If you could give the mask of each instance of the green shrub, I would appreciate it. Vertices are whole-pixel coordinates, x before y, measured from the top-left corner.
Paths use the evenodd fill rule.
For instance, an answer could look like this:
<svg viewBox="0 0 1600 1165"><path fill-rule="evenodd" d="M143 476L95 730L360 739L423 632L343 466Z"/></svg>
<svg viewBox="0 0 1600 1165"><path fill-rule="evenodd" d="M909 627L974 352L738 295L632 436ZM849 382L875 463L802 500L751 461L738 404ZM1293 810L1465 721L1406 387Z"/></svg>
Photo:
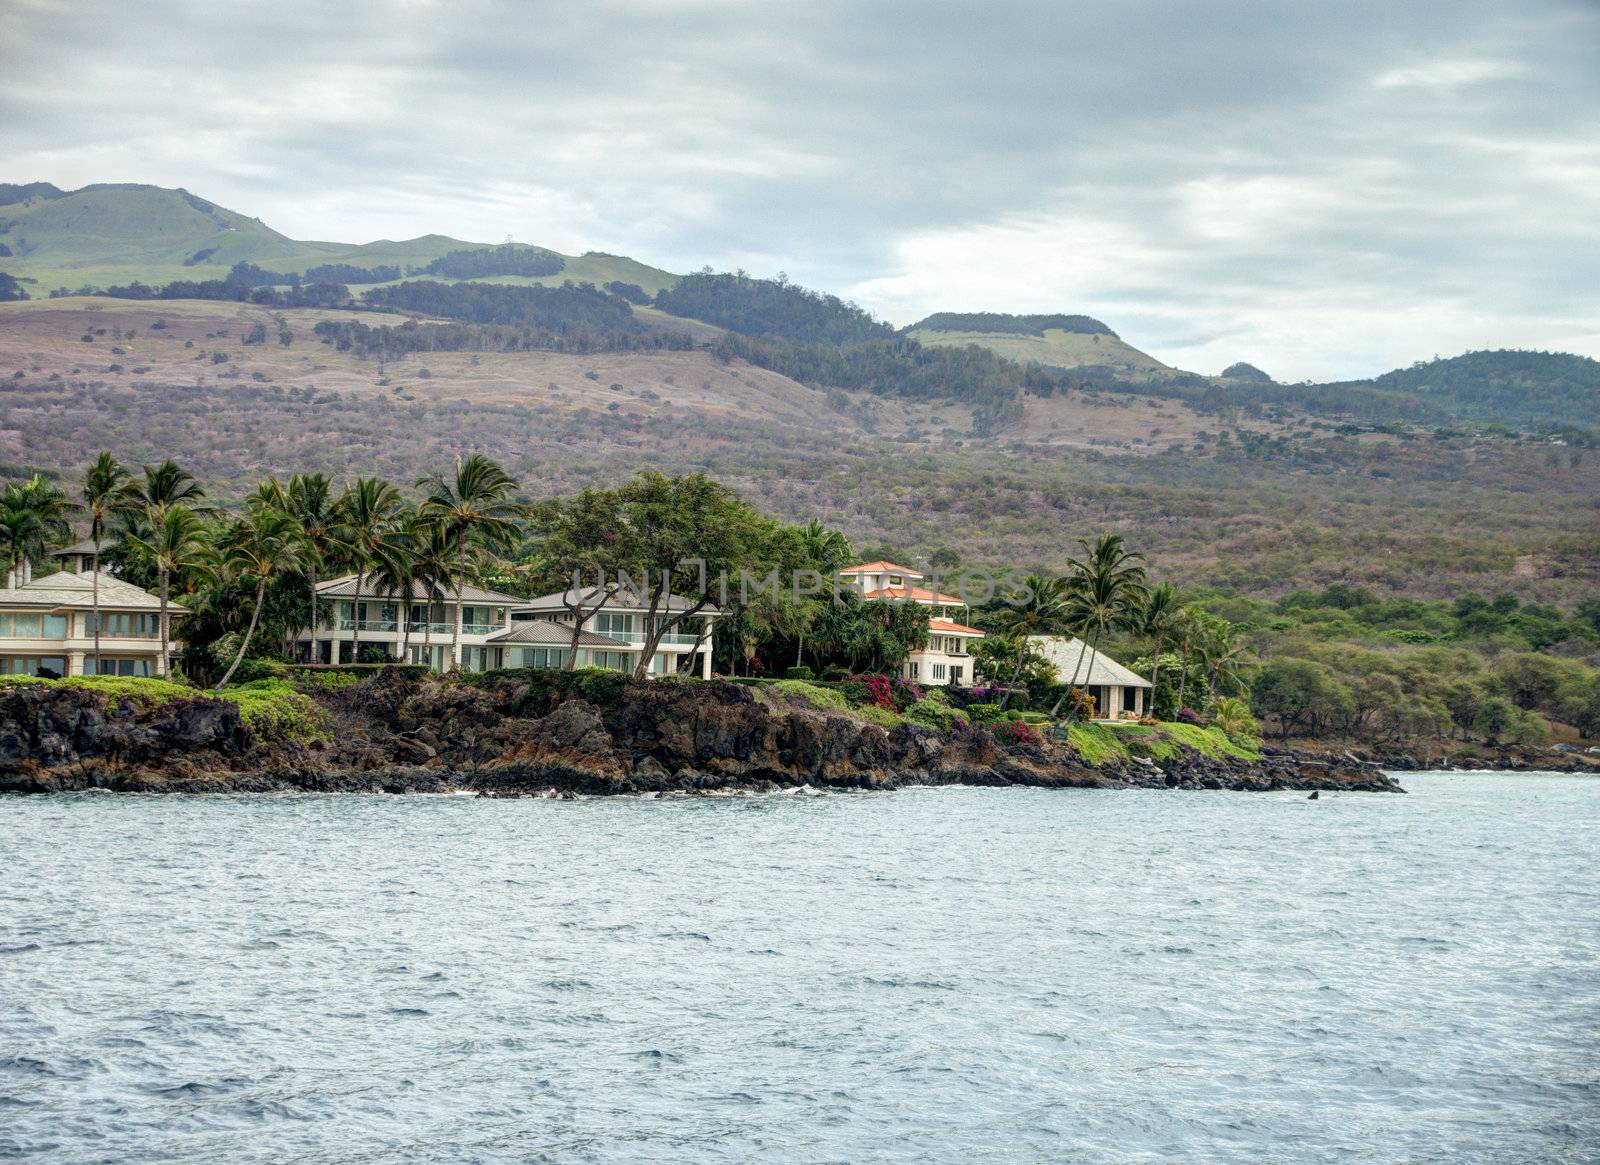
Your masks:
<svg viewBox="0 0 1600 1165"><path fill-rule="evenodd" d="M239 665L230 680L231 685L239 685L262 679L279 679L286 678L292 674L290 666L278 660L256 657L246 657Z"/></svg>
<svg viewBox="0 0 1600 1165"><path fill-rule="evenodd" d="M790 667L786 670L785 677L792 680L799 680L808 681L814 679L814 674L811 668L802 665Z"/></svg>
<svg viewBox="0 0 1600 1165"><path fill-rule="evenodd" d="M1129 759L1130 754L1126 745L1115 729L1096 723L1072 723L1068 729L1068 744L1087 764L1098 765Z"/></svg>
<svg viewBox="0 0 1600 1165"><path fill-rule="evenodd" d="M848 669L838 665L830 665L823 670L821 677L824 681L841 682L848 680L851 674Z"/></svg>
<svg viewBox="0 0 1600 1165"><path fill-rule="evenodd" d="M1003 714L998 703L975 703L969 705L966 709L967 714L974 723L988 723L1001 719Z"/></svg>
<svg viewBox="0 0 1600 1165"><path fill-rule="evenodd" d="M960 711L933 699L927 699L912 706L905 715L908 721L944 732L950 732L967 723L967 717Z"/></svg>
<svg viewBox="0 0 1600 1165"><path fill-rule="evenodd" d="M326 718L319 707L287 680L263 679L225 689L215 695L238 705L242 717L260 740L288 739L302 741L326 736Z"/></svg>
<svg viewBox="0 0 1600 1165"><path fill-rule="evenodd" d="M816 707L833 711L846 712L858 711L852 709L842 693L834 689L819 686L800 679L786 679L773 682L765 686L766 690L783 696L802 700Z"/></svg>

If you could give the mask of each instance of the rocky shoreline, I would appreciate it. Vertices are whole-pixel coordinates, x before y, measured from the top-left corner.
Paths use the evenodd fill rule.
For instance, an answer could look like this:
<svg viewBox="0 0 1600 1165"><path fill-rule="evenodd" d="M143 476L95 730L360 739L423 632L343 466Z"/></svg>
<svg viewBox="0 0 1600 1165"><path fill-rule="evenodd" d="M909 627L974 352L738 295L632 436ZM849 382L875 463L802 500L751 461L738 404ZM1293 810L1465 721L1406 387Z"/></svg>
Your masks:
<svg viewBox="0 0 1600 1165"><path fill-rule="evenodd" d="M389 672L353 687L316 697L326 729L307 739L257 739L234 704L199 695L150 707L84 688L18 684L0 689L0 792L36 793L93 790L150 793L477 793L487 796L566 796L777 791L796 788L878 790L934 785L1269 790L1403 791L1378 765L1352 756L1313 756L1289 750L1265 749L1259 761L1209 756L1185 747L1177 758L1087 765L1067 748L1052 744L1003 746L983 727L970 726L949 734L906 722L888 730L854 716L759 696L750 687L726 682L627 682L602 699L555 692L507 674L469 683L441 682Z"/></svg>

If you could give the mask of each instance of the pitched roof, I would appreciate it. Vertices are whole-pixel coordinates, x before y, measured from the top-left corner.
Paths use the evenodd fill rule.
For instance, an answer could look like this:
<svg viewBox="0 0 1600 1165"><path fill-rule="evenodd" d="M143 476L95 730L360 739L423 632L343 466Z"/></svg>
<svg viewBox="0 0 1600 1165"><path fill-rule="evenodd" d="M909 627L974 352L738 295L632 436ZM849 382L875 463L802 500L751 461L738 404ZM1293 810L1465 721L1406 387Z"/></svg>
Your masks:
<svg viewBox="0 0 1600 1165"><path fill-rule="evenodd" d="M1085 647L1077 637L1057 636L1028 636L1029 648L1047 658L1057 669L1059 682L1070 682L1076 670L1079 686L1094 686L1115 685L1149 688L1151 684L1131 670L1101 653ZM1078 663L1082 652L1082 664Z"/></svg>
<svg viewBox="0 0 1600 1165"><path fill-rule="evenodd" d="M502 593L469 585L461 588L463 601L469 604L495 604L521 607L528 605L526 600ZM317 588L319 596L334 598L356 598L357 576L349 575L341 578L320 582ZM366 599L392 600L399 597L397 592L385 592L376 587L369 576L359 597ZM427 600L426 587L413 582L409 596L411 600L420 602ZM456 589L446 588L436 597L448 602L456 602Z"/></svg>
<svg viewBox="0 0 1600 1165"><path fill-rule="evenodd" d="M94 574L62 571L39 577L10 589L0 590L0 607L18 606L83 609L92 609L94 604ZM99 576L100 606L106 610L159 611L161 602L157 596L102 570ZM174 613L182 613L185 609L181 604L169 600L168 609Z"/></svg>
<svg viewBox="0 0 1600 1165"><path fill-rule="evenodd" d="M86 539L65 547L50 552L51 556L59 558L93 555L97 549L92 539ZM102 539L99 550L103 553L117 546L120 542L115 539Z"/></svg>
<svg viewBox="0 0 1600 1165"><path fill-rule="evenodd" d="M838 573L842 575L894 572L902 574L910 578L921 579L923 574L910 568L891 562L883 560L869 562L841 569Z"/></svg>
<svg viewBox="0 0 1600 1165"><path fill-rule="evenodd" d="M488 641L498 645L511 644L534 644L570 647L572 642L572 627L548 620L533 619L514 621L509 630L489 637ZM610 649L629 649L631 645L622 640L583 630L579 635L579 646L600 647Z"/></svg>
<svg viewBox="0 0 1600 1165"><path fill-rule="evenodd" d="M867 600L910 599L917 602L942 605L967 605L967 601L962 598L935 592L929 589L917 587L894 586L881 588L865 593L862 597Z"/></svg>
<svg viewBox="0 0 1600 1165"><path fill-rule="evenodd" d="M587 611L593 609L603 596L603 589L598 586L572 588L527 600L517 600L522 609L546 611L566 611L566 603L579 604ZM622 589L600 609L607 611L636 612L648 612L649 602L635 589ZM664 612L685 611L695 606L695 600L670 593L658 610ZM708 602L698 613L714 617L722 612L717 606Z"/></svg>
<svg viewBox="0 0 1600 1165"><path fill-rule="evenodd" d="M929 620L929 631L948 634L968 634L982 637L986 635L984 631L949 620L936 618Z"/></svg>

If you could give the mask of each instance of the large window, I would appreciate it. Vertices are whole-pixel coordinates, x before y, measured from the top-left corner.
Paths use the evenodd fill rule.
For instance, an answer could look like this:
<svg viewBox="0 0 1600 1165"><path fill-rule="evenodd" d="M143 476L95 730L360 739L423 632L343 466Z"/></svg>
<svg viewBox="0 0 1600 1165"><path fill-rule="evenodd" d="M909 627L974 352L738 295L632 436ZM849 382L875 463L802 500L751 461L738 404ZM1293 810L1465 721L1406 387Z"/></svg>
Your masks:
<svg viewBox="0 0 1600 1165"><path fill-rule="evenodd" d="M0 674L36 676L42 674L61 677L68 675L67 662L64 657L0 657Z"/></svg>
<svg viewBox="0 0 1600 1165"><path fill-rule="evenodd" d="M508 666L530 668L564 668L570 649L555 647L520 647L511 649L509 654L511 661Z"/></svg>
<svg viewBox="0 0 1600 1165"><path fill-rule="evenodd" d="M0 613L0 638L63 639L67 637L68 616L54 614Z"/></svg>
<svg viewBox="0 0 1600 1165"><path fill-rule="evenodd" d="M946 678L946 665L941 663L935 663L931 665L932 678L935 680L942 680Z"/></svg>
<svg viewBox="0 0 1600 1165"><path fill-rule="evenodd" d="M625 636L634 633L634 616L630 613L602 611L595 615L594 630L600 634Z"/></svg>
<svg viewBox="0 0 1600 1165"><path fill-rule="evenodd" d="M101 657L98 674L104 675L148 677L152 674L152 660L148 658L121 658ZM91 658L88 665L94 666Z"/></svg>
<svg viewBox="0 0 1600 1165"><path fill-rule="evenodd" d="M591 653L591 666L616 670L629 670L631 666L628 653L616 651L597 650Z"/></svg>
<svg viewBox="0 0 1600 1165"><path fill-rule="evenodd" d="M157 638L159 634L159 613L102 612L100 616L103 637L118 638ZM86 632L90 637L94 634L95 616L91 613L86 619Z"/></svg>

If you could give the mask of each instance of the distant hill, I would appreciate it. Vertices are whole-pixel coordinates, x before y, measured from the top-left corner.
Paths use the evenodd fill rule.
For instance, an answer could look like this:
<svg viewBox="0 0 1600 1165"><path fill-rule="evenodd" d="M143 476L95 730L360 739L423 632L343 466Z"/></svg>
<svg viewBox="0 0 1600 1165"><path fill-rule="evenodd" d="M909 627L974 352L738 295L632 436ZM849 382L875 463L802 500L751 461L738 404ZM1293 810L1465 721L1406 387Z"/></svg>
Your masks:
<svg viewBox="0 0 1600 1165"><path fill-rule="evenodd" d="M1112 376L1140 381L1176 371L1122 340L1109 326L1089 316L1058 314L1017 315L985 312L958 313L942 311L908 327L903 334L929 346L976 345L1023 364L1034 363L1054 368L1069 369L1097 368Z"/></svg>
<svg viewBox="0 0 1600 1165"><path fill-rule="evenodd" d="M11 200L0 206L0 237L16 258L58 267L85 264L100 266L143 263L193 265L210 262L228 266L243 259L256 260L295 254L304 247L259 222L211 203L188 192L134 184L91 185L67 194L43 182L26 185L0 187L0 194Z"/></svg>
<svg viewBox="0 0 1600 1165"><path fill-rule="evenodd" d="M409 240L382 240L361 244L290 239L258 220L217 205L187 191L140 184L97 184L66 192L46 182L0 185L0 262L36 296L58 287L106 286L137 281L157 287L176 280L216 279L243 260L271 272L299 274L330 263L358 269L341 282L361 284L354 276L362 270L374 272L373 282L388 282L414 268L425 269L461 252L504 251L505 244L479 243L433 234ZM482 274L486 266L457 260L454 267L479 280L517 282L617 282L638 287L643 295L652 295L674 282L678 276L622 256L591 252L578 256L560 256L531 275L512 265L505 274ZM541 248L518 248L553 255Z"/></svg>
<svg viewBox="0 0 1600 1165"><path fill-rule="evenodd" d="M1273 378L1262 370L1246 362L1237 362L1224 369L1220 374L1221 378L1236 380L1243 380L1261 383L1273 383Z"/></svg>
<svg viewBox="0 0 1600 1165"><path fill-rule="evenodd" d="M1515 350L1487 350L1419 363L1365 381L1347 382L1325 388L1367 387L1411 395L1455 417L1538 427L1551 423L1592 427L1600 413L1600 361L1573 354Z"/></svg>

